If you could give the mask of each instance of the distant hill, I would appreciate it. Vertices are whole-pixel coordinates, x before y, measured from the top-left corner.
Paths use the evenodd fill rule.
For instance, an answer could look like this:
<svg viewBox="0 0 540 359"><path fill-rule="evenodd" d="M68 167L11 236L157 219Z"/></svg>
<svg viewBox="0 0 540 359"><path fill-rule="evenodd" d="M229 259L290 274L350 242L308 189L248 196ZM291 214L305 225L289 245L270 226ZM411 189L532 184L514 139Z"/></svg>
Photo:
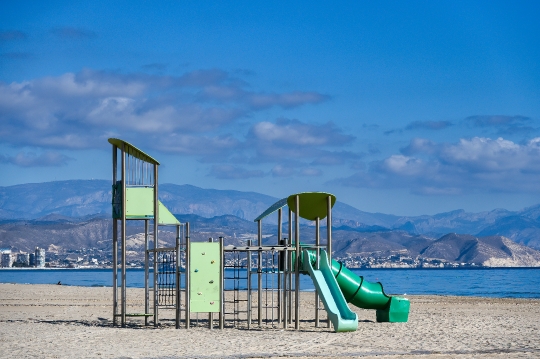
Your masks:
<svg viewBox="0 0 540 359"><path fill-rule="evenodd" d="M469 234L481 237L490 236L504 236L518 243L540 250L540 205L533 206L520 211L510 211L502 209L476 213L470 213L459 210L432 215L414 216L399 216L365 212L343 203L339 197L333 212L333 226L349 232L376 232L393 231L406 232L412 235L422 235L434 238L438 238L448 233ZM0 220L32 220L46 216L86 218L97 215L108 216L111 210L111 182L104 180L71 180L0 187ZM271 205L276 202L278 198L254 192L226 190L205 189L190 185L161 184L159 193L161 201L174 213L191 214L205 218L210 218L228 215L251 221ZM270 218L264 223L275 224L275 218Z"/></svg>
<svg viewBox="0 0 540 359"><path fill-rule="evenodd" d="M530 247L540 249L540 222L536 219L529 218L522 215L520 216L513 216L503 217L491 225L488 226L478 233L478 236L488 236L499 235L507 237L517 242L521 243Z"/></svg>
<svg viewBox="0 0 540 359"><path fill-rule="evenodd" d="M505 237L499 236L478 237L452 233L437 239L422 235L415 235L402 231L388 230L372 232L361 232L342 228L333 229L333 256L340 258L386 258L397 255L413 258L420 257L460 263L473 263L486 266L540 266L540 252L525 246L520 245ZM110 259L112 246L112 221L108 218L98 217L82 219L49 216L36 220L11 220L0 222L0 247L29 252L37 246L47 249L49 259L88 255L97 256ZM189 221L191 225L191 238L195 241L204 241L210 238L225 237L226 244L245 245L250 238L256 244L257 228L256 223L230 215L226 215L209 218L190 214L176 216L183 222ZM132 260L143 260L144 239L142 222L131 222L127 227L127 241L128 257ZM161 228L159 237L161 246L174 246L175 234L171 228ZM269 224L263 227L264 243L269 244L277 243L277 226ZM313 226L301 225L301 242L312 243L314 239L314 230Z"/></svg>
<svg viewBox="0 0 540 359"><path fill-rule="evenodd" d="M95 214L111 214L111 182L104 180L70 180L39 183L33 183L4 187L0 187L0 219L35 219L51 214L55 214L72 217L77 217ZM158 187L160 200L174 213L193 214L207 218L223 215L232 215L249 220L253 220L266 209L278 200L278 198L254 192L247 192L228 190L205 189L190 185L162 184ZM364 212L346 204L339 202L335 205L333 214L337 221L342 219L360 224L378 225L388 227L400 217L385 214Z"/></svg>
<svg viewBox="0 0 540 359"><path fill-rule="evenodd" d="M24 184L6 187L0 187L0 219L36 219L53 213L65 216L76 217L102 213L111 213L111 182L103 180L71 180L69 181L60 181Z"/></svg>
<svg viewBox="0 0 540 359"><path fill-rule="evenodd" d="M516 243L508 238L501 236L476 237L468 235L463 235L452 233L444 236L436 240L419 253L425 257L437 258L449 261L482 264L488 266L540 266L540 252L525 246Z"/></svg>
<svg viewBox="0 0 540 359"><path fill-rule="evenodd" d="M515 212L508 211L503 209L497 209L487 212L469 213L462 210L458 210L432 215L426 215L411 217L401 217L392 225L395 229L407 224L414 225L415 230L419 233L446 233L450 232L465 233L477 233L484 228L497 222L498 220L507 216L515 215Z"/></svg>

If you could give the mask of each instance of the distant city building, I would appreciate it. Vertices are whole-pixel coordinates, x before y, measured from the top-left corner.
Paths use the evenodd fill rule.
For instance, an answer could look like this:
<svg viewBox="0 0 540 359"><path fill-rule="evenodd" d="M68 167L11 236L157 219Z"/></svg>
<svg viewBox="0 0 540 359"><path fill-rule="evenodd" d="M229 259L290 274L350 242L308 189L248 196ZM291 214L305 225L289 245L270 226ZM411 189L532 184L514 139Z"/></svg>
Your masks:
<svg viewBox="0 0 540 359"><path fill-rule="evenodd" d="M35 251L34 266L37 268L41 268L45 267L45 249L37 247L36 247Z"/></svg>
<svg viewBox="0 0 540 359"><path fill-rule="evenodd" d="M11 249L2 249L1 252L1 267L5 268L9 268L12 267L13 263L13 257L11 251Z"/></svg>
<svg viewBox="0 0 540 359"><path fill-rule="evenodd" d="M30 264L30 255L27 253L21 253L17 254L17 263L21 266L28 267Z"/></svg>
<svg viewBox="0 0 540 359"><path fill-rule="evenodd" d="M35 265L35 253L30 253L29 256L29 266L34 267Z"/></svg>

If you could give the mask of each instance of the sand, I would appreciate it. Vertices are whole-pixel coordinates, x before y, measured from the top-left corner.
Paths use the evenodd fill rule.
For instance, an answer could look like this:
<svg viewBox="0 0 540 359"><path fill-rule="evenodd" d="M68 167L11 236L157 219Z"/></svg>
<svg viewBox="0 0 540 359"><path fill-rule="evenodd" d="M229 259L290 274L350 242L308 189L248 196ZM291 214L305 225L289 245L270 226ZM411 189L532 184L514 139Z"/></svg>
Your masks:
<svg viewBox="0 0 540 359"><path fill-rule="evenodd" d="M359 315L359 331L347 333L335 333L325 326L314 328L314 304L313 293L302 293L301 331L267 327L260 329L231 328L208 330L206 322L200 321L200 326L189 329L174 329L174 311L162 311L162 324L159 328L145 327L139 319L131 319L127 328L112 327L111 288L97 288L45 285L0 284L0 358L190 358L279 358L283 357L306 358L355 358L540 358L540 300L429 296L407 296L411 301L411 311L408 323L375 323L375 311L353 308ZM139 289L128 289L129 307L142 305L143 291Z"/></svg>

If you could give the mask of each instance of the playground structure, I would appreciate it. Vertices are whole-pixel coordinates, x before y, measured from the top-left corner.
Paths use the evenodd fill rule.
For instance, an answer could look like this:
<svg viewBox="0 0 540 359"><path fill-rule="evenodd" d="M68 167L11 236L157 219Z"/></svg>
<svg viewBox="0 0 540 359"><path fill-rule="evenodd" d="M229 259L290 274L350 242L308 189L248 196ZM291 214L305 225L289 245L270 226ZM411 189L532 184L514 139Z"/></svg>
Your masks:
<svg viewBox="0 0 540 359"><path fill-rule="evenodd" d="M112 138L108 141L113 145L113 321L114 325L127 326L127 317L144 317L145 325L149 325L152 317L154 327L160 324L159 313L163 310L174 310L176 329L184 326L187 330L199 320L199 313L206 313L209 329L214 327L214 312L218 315L219 327L263 327L300 329L300 314L300 274L309 275L315 286L314 322L317 328L323 320L337 332L357 330L358 316L349 308L348 303L367 309L375 309L377 322L404 322L408 321L409 301L405 298L385 295L382 284L368 282L331 258L332 248L332 208L336 200L334 195L320 192L298 193L278 201L256 218L258 229L256 243L249 239L245 245L226 245L223 236L217 242L210 238L208 242L193 242L190 237L190 223L182 223L158 200L158 161L125 141ZM127 252L126 229L128 221L144 221L145 255L144 281L145 293L143 312L128 312L127 297ZM263 243L263 219L277 212L277 242ZM159 227L170 226L175 228L175 247L160 247ZM314 222L315 238L300 242L300 219ZM321 245L320 222L326 218L326 243ZM283 209L288 206L287 236L283 236ZM326 311L326 318L321 320L322 308ZM120 297L117 289L120 276Z"/></svg>

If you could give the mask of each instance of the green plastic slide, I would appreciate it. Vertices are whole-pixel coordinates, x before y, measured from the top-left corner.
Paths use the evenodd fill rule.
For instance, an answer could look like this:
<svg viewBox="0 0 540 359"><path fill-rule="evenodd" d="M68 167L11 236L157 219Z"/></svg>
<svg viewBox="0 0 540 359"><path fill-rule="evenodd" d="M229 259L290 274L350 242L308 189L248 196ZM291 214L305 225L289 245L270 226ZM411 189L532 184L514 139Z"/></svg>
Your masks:
<svg viewBox="0 0 540 359"><path fill-rule="evenodd" d="M358 315L350 310L328 263L327 255L326 251L321 251L319 265L319 269L314 269L311 260L303 261L303 269L308 272L313 281L330 319L336 332L340 332L353 331L357 330L358 324ZM304 258L309 258L308 250L304 250Z"/></svg>
<svg viewBox="0 0 540 359"><path fill-rule="evenodd" d="M377 322L407 322L410 306L410 302L407 298L386 295L380 282L375 283L364 280L363 276L358 276L344 266L342 263L332 260L332 272L347 302L348 302L360 308L377 310L376 315Z"/></svg>
<svg viewBox="0 0 540 359"><path fill-rule="evenodd" d="M355 274L339 262L332 260L332 273L339 287L346 302L364 309L376 309L376 322L407 322L410 306L409 300L403 297L391 296L386 295L380 282L375 283L364 280L364 278ZM312 250L304 250L303 258L309 258L309 261L301 261L304 262L309 262L314 266L316 253ZM323 261L323 251L321 251L321 264ZM327 258L326 251L324 257Z"/></svg>

